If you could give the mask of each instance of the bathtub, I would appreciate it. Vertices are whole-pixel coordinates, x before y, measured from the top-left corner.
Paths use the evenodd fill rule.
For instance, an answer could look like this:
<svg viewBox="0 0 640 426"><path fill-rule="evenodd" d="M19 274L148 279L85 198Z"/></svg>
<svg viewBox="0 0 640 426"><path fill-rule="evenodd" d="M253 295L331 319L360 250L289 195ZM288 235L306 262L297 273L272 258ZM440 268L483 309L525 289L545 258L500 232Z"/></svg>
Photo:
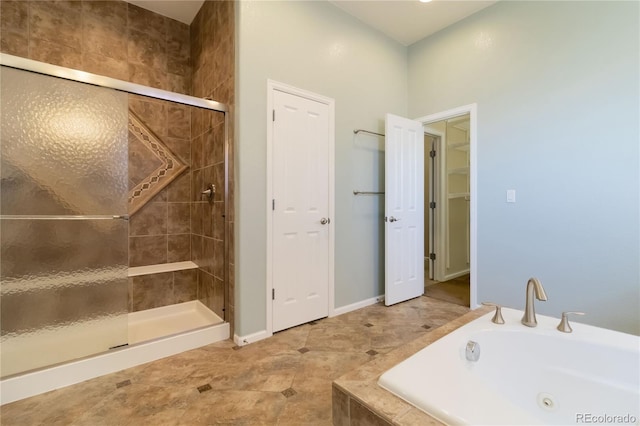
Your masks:
<svg viewBox="0 0 640 426"><path fill-rule="evenodd" d="M499 325L491 323L493 313L487 314L467 324L438 340L384 373L379 379L378 385L446 424L498 425L537 424L639 424L640 414L640 337L572 322L573 333L562 333L555 329L560 319L537 315L538 326L530 329L521 324L522 311L503 308L505 324ZM466 348L469 341L475 341L480 348L478 361L467 361Z"/></svg>

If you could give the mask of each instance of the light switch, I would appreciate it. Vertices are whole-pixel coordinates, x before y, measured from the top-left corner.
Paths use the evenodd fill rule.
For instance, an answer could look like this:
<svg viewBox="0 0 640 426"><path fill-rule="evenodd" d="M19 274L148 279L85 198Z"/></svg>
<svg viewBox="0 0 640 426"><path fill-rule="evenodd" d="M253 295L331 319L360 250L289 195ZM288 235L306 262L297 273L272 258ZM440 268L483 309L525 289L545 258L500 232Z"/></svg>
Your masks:
<svg viewBox="0 0 640 426"><path fill-rule="evenodd" d="M510 189L506 191L506 202L509 203L515 203L516 201L516 190L514 189Z"/></svg>

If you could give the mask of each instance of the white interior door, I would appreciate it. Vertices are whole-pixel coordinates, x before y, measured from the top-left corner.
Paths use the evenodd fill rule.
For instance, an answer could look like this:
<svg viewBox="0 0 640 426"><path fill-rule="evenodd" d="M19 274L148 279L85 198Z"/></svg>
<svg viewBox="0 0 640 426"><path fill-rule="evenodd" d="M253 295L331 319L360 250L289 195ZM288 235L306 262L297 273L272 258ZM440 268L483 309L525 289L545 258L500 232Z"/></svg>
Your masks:
<svg viewBox="0 0 640 426"><path fill-rule="evenodd" d="M273 98L274 111L273 124L273 214L272 305L273 332L328 316L329 270L329 228L331 224L329 216L329 105L274 89Z"/></svg>
<svg viewBox="0 0 640 426"><path fill-rule="evenodd" d="M386 118L385 156L385 305L390 305L422 295L424 291L424 148L423 127L421 123L387 113Z"/></svg>

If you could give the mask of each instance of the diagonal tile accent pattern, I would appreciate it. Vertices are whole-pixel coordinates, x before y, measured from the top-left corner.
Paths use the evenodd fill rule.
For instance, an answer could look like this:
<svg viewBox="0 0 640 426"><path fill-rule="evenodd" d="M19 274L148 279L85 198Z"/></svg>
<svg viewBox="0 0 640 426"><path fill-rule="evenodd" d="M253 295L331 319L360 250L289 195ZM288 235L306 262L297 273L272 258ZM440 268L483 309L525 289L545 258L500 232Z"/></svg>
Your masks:
<svg viewBox="0 0 640 426"><path fill-rule="evenodd" d="M148 127L129 109L128 123L129 135L129 139L134 141L139 148L147 151L145 155L155 161L153 165L152 170L138 181L134 182L135 186L129 190L128 207L128 211L130 215L134 214L165 187L179 176L187 167L158 137L154 135Z"/></svg>
<svg viewBox="0 0 640 426"><path fill-rule="evenodd" d="M378 304L331 318L324 319L276 333L273 337L242 347L236 347L232 341L225 341L3 406L0 412L0 425L59 424L81 426L134 424L139 425L174 425L191 426L215 424L290 425L332 425L332 381L377 357L372 355L387 353L468 312L469 308L426 297L420 297L391 307ZM426 321L432 328L428 330L423 327Z"/></svg>

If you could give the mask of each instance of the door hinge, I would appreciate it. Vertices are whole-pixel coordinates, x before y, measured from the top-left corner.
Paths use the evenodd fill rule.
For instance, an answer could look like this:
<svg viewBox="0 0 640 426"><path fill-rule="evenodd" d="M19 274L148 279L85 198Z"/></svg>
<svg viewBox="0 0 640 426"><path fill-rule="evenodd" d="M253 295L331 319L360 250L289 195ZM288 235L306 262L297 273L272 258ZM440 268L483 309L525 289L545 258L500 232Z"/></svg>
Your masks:
<svg viewBox="0 0 640 426"><path fill-rule="evenodd" d="M431 201L429 205L430 209L435 209L436 207L436 202Z"/></svg>
<svg viewBox="0 0 640 426"><path fill-rule="evenodd" d="M436 254L434 253L430 253L429 256L430 260L436 260Z"/></svg>
<svg viewBox="0 0 640 426"><path fill-rule="evenodd" d="M272 300L275 300L275 289L272 289Z"/></svg>
<svg viewBox="0 0 640 426"><path fill-rule="evenodd" d="M272 210L275 211L275 199L272 199Z"/></svg>
<svg viewBox="0 0 640 426"><path fill-rule="evenodd" d="M272 121L275 121L275 109L273 109L272 112Z"/></svg>
<svg viewBox="0 0 640 426"><path fill-rule="evenodd" d="M436 156L436 152L435 150L431 150L429 153L429 154L431 158L435 158Z"/></svg>

